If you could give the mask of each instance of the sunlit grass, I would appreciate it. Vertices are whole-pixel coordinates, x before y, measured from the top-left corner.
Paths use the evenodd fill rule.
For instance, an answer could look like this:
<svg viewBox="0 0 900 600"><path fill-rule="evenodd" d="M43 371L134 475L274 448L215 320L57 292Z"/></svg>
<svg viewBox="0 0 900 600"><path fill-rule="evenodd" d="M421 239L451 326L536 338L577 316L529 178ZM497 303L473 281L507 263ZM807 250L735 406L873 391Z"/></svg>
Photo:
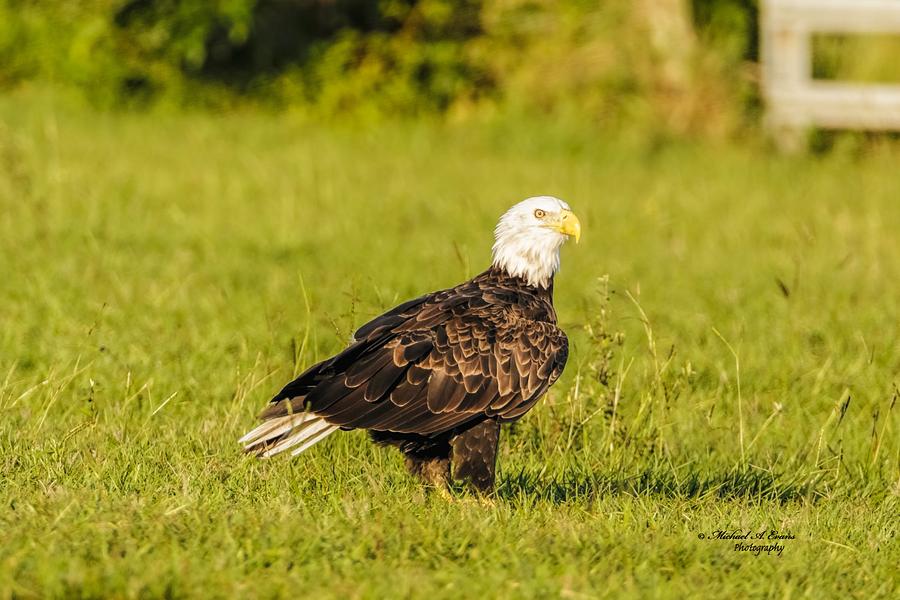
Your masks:
<svg viewBox="0 0 900 600"><path fill-rule="evenodd" d="M897 589L900 437L897 397L900 350L900 248L896 149L882 148L858 157L780 158L760 148L607 141L602 131L503 120L462 125L398 124L365 129L310 124L286 116L104 115L71 108L43 96L0 99L0 594L7 596L329 596L385 597L685 595L888 597ZM565 247L555 292L561 320L573 343L565 377L537 408L503 434L499 490L490 505L458 493L455 503L425 492L406 476L397 453L372 447L360 432L334 436L297 460L258 461L242 455L235 442L270 396L297 371L341 348L356 325L404 298L456 283L486 267L494 219L514 201L543 192L567 198L586 226L582 244ZM781 557L733 552L733 542L697 539L719 528L790 531Z"/></svg>

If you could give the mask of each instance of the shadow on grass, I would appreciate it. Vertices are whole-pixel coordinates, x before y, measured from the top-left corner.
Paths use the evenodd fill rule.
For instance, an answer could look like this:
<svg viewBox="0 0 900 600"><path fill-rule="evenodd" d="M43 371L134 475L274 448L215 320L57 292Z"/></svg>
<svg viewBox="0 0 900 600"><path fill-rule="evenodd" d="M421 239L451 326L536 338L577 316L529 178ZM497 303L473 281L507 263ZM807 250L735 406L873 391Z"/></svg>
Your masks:
<svg viewBox="0 0 900 600"><path fill-rule="evenodd" d="M703 498L738 499L784 503L801 499L816 501L822 495L817 491L815 478L802 481L796 477L756 470L741 470L676 473L669 471L649 469L632 474L616 473L570 472L556 478L543 478L536 472L523 471L503 477L500 481L496 493L498 497L507 500L527 498L556 504L590 500L606 495L657 496L672 498Z"/></svg>

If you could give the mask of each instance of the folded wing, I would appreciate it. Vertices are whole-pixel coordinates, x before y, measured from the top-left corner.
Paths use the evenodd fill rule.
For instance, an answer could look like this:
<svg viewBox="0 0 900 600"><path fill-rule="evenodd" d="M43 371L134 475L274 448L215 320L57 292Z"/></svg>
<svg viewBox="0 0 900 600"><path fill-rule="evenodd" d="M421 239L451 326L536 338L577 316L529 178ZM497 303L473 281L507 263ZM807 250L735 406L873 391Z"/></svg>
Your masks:
<svg viewBox="0 0 900 600"><path fill-rule="evenodd" d="M554 323L526 318L507 304L488 300L492 291L473 283L407 302L364 325L356 333L354 342L340 354L314 366L283 388L261 416L266 420L255 432L269 426L276 435L249 436L248 450L264 454L294 446L284 442L293 434L302 443L323 438L323 427L364 429L433 436L487 417L512 421L528 411L560 375L567 359L567 338ZM289 426L291 418L313 434L299 435ZM278 419L284 423L274 428L270 422ZM298 415L309 415L299 421Z"/></svg>

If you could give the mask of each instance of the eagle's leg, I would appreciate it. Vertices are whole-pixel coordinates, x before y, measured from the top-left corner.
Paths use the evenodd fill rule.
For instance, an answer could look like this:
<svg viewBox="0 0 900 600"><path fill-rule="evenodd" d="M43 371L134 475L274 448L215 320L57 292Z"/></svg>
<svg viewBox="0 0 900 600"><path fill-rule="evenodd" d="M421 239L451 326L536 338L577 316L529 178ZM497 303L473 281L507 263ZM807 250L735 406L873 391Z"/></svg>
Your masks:
<svg viewBox="0 0 900 600"><path fill-rule="evenodd" d="M495 479L497 450L499 442L500 426L499 422L493 419L488 419L462 432L451 439L451 465L453 478L462 481L482 493L489 493L493 491Z"/></svg>
<svg viewBox="0 0 900 600"><path fill-rule="evenodd" d="M446 437L434 439L414 434L408 434L384 431L370 430L369 435L376 444L384 446L395 446L400 450L404 457L405 464L410 473L418 478L425 484L445 489L450 476L450 466L449 462L450 446Z"/></svg>
<svg viewBox="0 0 900 600"><path fill-rule="evenodd" d="M422 480L425 484L441 488L445 488L449 478L450 471L449 467L450 463L448 457L434 456L418 456L412 453L405 453L405 463L410 473Z"/></svg>

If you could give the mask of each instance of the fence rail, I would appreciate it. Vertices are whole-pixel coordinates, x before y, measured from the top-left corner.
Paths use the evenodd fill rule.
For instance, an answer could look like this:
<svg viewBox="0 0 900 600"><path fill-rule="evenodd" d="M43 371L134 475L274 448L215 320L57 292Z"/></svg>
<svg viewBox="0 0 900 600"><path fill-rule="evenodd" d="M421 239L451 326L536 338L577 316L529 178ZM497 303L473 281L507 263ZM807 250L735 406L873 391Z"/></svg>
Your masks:
<svg viewBox="0 0 900 600"><path fill-rule="evenodd" d="M861 84L833 81L816 81L812 77L811 36L816 33L847 34L884 33L900 34L900 0L764 0L762 20L762 52L764 96L768 107L767 121L778 137L787 144L805 129L814 126L829 128L900 130L900 85L876 84Z"/></svg>

